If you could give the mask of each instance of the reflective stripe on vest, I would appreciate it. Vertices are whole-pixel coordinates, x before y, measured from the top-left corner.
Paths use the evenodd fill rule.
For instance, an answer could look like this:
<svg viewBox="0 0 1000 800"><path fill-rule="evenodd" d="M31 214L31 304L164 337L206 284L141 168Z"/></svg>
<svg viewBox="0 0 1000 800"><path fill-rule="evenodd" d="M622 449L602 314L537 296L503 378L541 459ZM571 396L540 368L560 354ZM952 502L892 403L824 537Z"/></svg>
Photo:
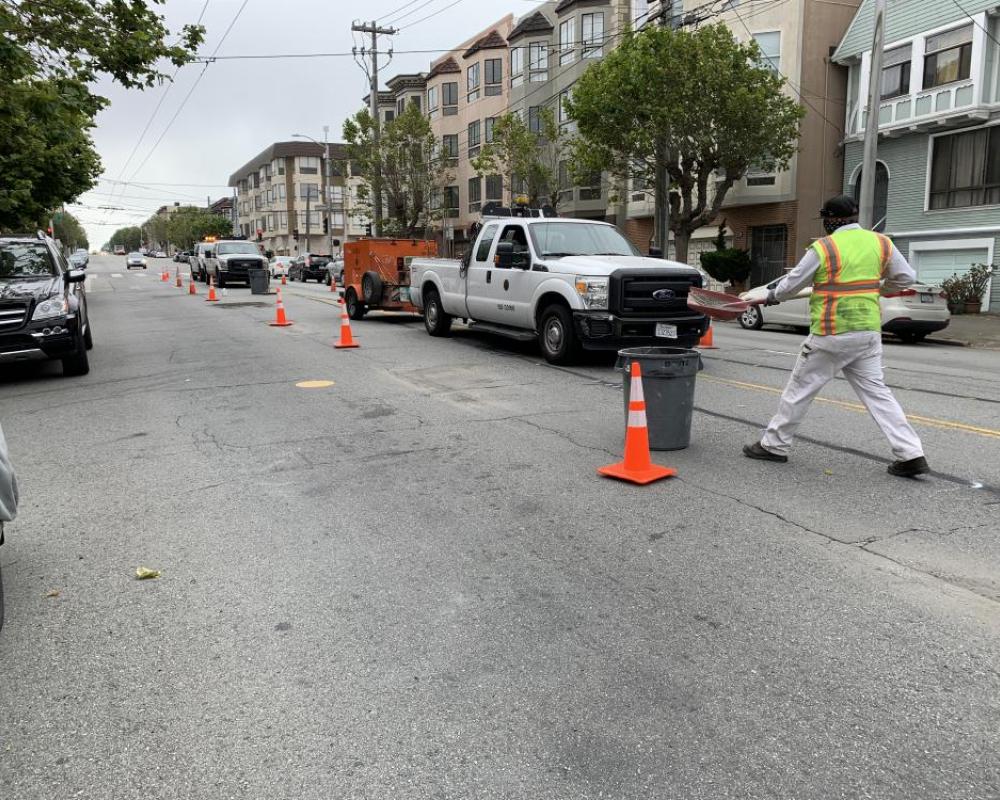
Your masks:
<svg viewBox="0 0 1000 800"><path fill-rule="evenodd" d="M836 232L815 242L812 246L820 260L810 301L811 319L811 332L818 335L834 335L851 331L877 331L881 329L881 317L879 303L880 280L891 258L891 244L887 238L879 234L858 228Z"/></svg>

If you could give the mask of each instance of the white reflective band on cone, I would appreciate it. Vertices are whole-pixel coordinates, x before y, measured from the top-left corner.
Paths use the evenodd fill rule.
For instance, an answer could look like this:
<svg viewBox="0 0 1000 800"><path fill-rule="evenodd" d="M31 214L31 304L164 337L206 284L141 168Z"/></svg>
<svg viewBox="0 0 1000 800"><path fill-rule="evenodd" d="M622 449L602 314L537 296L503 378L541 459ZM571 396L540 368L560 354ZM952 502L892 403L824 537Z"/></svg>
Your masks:
<svg viewBox="0 0 1000 800"><path fill-rule="evenodd" d="M647 425L645 410L634 411L630 409L628 417L628 427L640 427L645 428Z"/></svg>
<svg viewBox="0 0 1000 800"><path fill-rule="evenodd" d="M644 397L642 385L642 381L640 376L634 376L631 378L630 393L630 402L644 402Z"/></svg>

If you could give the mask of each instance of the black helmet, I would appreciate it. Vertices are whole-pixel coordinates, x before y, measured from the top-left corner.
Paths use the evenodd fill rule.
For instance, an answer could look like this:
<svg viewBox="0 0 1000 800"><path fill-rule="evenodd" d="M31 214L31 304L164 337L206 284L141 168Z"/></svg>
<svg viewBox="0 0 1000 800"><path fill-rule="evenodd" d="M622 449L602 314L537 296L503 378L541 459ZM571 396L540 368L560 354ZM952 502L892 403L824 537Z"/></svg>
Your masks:
<svg viewBox="0 0 1000 800"><path fill-rule="evenodd" d="M856 217L859 212L858 206L854 199L846 195L839 195L827 200L820 212L820 216L826 219L845 219Z"/></svg>

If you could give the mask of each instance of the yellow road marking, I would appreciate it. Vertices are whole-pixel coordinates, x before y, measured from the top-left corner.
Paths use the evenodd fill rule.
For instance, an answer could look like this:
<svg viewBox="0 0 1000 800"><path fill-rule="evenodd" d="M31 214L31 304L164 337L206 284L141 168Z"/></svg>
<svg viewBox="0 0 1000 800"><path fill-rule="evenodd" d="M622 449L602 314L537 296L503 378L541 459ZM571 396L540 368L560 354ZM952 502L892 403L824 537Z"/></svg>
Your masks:
<svg viewBox="0 0 1000 800"><path fill-rule="evenodd" d="M989 438L1000 439L1000 430L974 426L959 422L918 415L907 414L907 419L912 423L947 430L958 430ZM766 385L717 377L701 374L698 379L720 384L780 395L784 389ZM867 414L867 410L862 404L822 397L817 397L816 402L823 403L855 412Z"/></svg>
<svg viewBox="0 0 1000 800"><path fill-rule="evenodd" d="M309 389L318 388L326 388L334 385L334 381L324 380L304 380L306 381L301 381L295 384L296 387Z"/></svg>

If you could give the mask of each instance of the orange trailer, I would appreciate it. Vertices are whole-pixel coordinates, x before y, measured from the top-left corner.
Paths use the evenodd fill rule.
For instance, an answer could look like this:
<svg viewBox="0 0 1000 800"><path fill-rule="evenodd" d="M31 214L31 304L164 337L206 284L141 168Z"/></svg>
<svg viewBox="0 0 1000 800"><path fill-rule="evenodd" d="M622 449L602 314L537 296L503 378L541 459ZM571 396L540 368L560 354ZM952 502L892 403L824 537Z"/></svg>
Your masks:
<svg viewBox="0 0 1000 800"><path fill-rule="evenodd" d="M368 310L402 311L415 314L419 312L409 301L410 272L407 257L438 257L437 242L414 239L366 238L344 244L344 291L347 310L351 319L360 320Z"/></svg>

